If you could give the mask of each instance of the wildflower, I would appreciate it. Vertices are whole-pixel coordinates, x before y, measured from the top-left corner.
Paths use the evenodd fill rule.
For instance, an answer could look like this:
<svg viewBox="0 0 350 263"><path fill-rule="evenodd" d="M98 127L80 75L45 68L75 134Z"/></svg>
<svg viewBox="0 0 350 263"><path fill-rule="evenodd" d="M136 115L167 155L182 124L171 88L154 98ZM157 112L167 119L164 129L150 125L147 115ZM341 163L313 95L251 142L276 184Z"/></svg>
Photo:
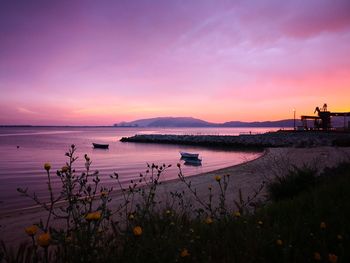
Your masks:
<svg viewBox="0 0 350 263"><path fill-rule="evenodd" d="M88 196L86 198L85 196L85 201L88 202L92 202L93 198L92 198Z"/></svg>
<svg viewBox="0 0 350 263"><path fill-rule="evenodd" d="M276 240L276 244L279 246L282 246L283 245L283 241L281 239L277 239L279 240Z"/></svg>
<svg viewBox="0 0 350 263"><path fill-rule="evenodd" d="M344 237L340 234L338 234L337 237L338 240L342 240L343 238Z"/></svg>
<svg viewBox="0 0 350 263"><path fill-rule="evenodd" d="M128 217L129 220L133 220L134 219L134 215L131 213Z"/></svg>
<svg viewBox="0 0 350 263"><path fill-rule="evenodd" d="M26 227L25 230L26 234L30 236L34 236L37 232L38 228L36 225L31 225L33 226Z"/></svg>
<svg viewBox="0 0 350 263"><path fill-rule="evenodd" d="M165 214L168 215L172 214L171 213L171 211L170 210L166 210Z"/></svg>
<svg viewBox="0 0 350 263"><path fill-rule="evenodd" d="M70 169L66 166L63 166L61 169L62 172L65 173Z"/></svg>
<svg viewBox="0 0 350 263"><path fill-rule="evenodd" d="M321 222L320 225L321 230L322 229L326 229L326 223L325 222Z"/></svg>
<svg viewBox="0 0 350 263"><path fill-rule="evenodd" d="M241 213L239 211L235 211L233 214L233 216L238 218L241 217Z"/></svg>
<svg viewBox="0 0 350 263"><path fill-rule="evenodd" d="M108 193L107 191L103 191L99 194L101 194L101 197L105 197L109 194Z"/></svg>
<svg viewBox="0 0 350 263"><path fill-rule="evenodd" d="M321 261L321 256L319 252L314 252L314 260L317 261Z"/></svg>
<svg viewBox="0 0 350 263"><path fill-rule="evenodd" d="M213 223L213 221L211 217L207 217L205 220L205 223L209 225Z"/></svg>
<svg viewBox="0 0 350 263"><path fill-rule="evenodd" d="M185 248L181 251L180 256L181 257L186 257L190 256L190 254L186 248Z"/></svg>
<svg viewBox="0 0 350 263"><path fill-rule="evenodd" d="M99 211L95 211L97 212L88 213L85 217L86 220L89 221L97 221L101 219L101 212Z"/></svg>
<svg viewBox="0 0 350 263"><path fill-rule="evenodd" d="M338 258L339 257L334 254L331 253L329 254L328 255L329 262L333 263L337 263Z"/></svg>
<svg viewBox="0 0 350 263"><path fill-rule="evenodd" d="M51 239L51 237L49 233L44 233L40 235L39 235L37 239L38 246L39 244L41 247L45 247L49 246Z"/></svg>
<svg viewBox="0 0 350 263"><path fill-rule="evenodd" d="M217 182L219 182L221 180L221 176L217 175L214 177Z"/></svg>
<svg viewBox="0 0 350 263"><path fill-rule="evenodd" d="M67 243L71 243L73 240L72 236L66 236L65 240Z"/></svg>
<svg viewBox="0 0 350 263"><path fill-rule="evenodd" d="M49 171L51 168L51 164L49 163L45 163L44 165L44 169L47 171Z"/></svg>
<svg viewBox="0 0 350 263"><path fill-rule="evenodd" d="M143 231L142 230L141 226L137 226L133 228L133 232L134 236L141 236Z"/></svg>

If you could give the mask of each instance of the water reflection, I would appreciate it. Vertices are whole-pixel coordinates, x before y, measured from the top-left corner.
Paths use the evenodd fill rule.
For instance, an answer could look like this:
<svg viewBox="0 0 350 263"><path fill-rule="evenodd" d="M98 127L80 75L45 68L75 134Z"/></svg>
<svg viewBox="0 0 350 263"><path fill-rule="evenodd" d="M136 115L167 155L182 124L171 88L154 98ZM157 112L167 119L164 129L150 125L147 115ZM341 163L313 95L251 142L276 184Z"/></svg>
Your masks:
<svg viewBox="0 0 350 263"><path fill-rule="evenodd" d="M185 175L192 175L241 163L257 157L261 153L253 152L231 151L224 149L211 149L193 146L168 145L164 144L122 143L118 140L125 136L131 136L138 132L142 132L142 129L128 128L123 129L119 128L28 128L0 128L0 208L9 210L27 206L32 203L21 196L15 191L19 187L24 187L36 192L39 197L47 197L47 189L45 172L42 165L46 162L51 162L53 170L60 169L67 160L65 154L71 144L76 144L78 158L75 165L77 171L81 172L84 168L84 154L88 154L92 161L91 169L100 171L101 180L105 185L113 186L114 182L108 175L117 172L121 181L125 184L138 177L140 172L144 172L148 163L172 165L166 172L163 179L167 180L177 178L178 171L176 166L178 162L185 164L184 160L180 160L179 151L200 153L202 161L199 165L183 165L183 171ZM105 142L109 144L109 149L94 149L91 142ZM59 192L59 178L55 175L52 180L55 190ZM190 129L182 129L182 133L198 132ZM163 133L164 129L156 129L151 132ZM176 129L174 133L180 133L181 129ZM170 134L171 129L165 131ZM206 129L201 129L203 133ZM225 129L225 134L229 131Z"/></svg>

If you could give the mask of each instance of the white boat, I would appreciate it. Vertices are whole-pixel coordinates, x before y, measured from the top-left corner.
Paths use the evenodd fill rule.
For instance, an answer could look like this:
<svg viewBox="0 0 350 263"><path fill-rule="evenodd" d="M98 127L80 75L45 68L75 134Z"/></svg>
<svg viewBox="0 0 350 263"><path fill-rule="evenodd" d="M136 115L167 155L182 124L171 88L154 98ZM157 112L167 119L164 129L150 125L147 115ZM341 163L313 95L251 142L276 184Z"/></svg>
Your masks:
<svg viewBox="0 0 350 263"><path fill-rule="evenodd" d="M180 151L181 158L190 159L198 159L199 154L195 153L181 152Z"/></svg>

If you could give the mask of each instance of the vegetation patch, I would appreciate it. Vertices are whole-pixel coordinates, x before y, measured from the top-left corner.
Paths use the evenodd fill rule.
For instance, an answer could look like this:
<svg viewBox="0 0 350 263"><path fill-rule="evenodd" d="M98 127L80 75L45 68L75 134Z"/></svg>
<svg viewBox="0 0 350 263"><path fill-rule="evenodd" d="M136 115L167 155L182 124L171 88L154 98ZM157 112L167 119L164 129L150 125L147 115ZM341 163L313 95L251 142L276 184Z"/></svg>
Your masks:
<svg viewBox="0 0 350 263"><path fill-rule="evenodd" d="M279 176L277 175L273 180L273 181L267 184L267 188L269 196L273 201L284 200L282 199L292 198L301 192L305 191L309 189L315 185L316 181L317 169L310 166L305 165L300 168L295 166L290 169L286 175Z"/></svg>

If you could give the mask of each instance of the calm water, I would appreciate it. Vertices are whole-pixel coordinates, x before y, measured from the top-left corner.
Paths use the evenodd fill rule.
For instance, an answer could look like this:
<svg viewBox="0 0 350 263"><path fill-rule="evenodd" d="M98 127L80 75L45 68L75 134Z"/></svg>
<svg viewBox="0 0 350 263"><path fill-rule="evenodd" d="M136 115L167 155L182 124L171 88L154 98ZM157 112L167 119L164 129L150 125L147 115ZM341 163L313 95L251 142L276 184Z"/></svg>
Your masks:
<svg viewBox="0 0 350 263"><path fill-rule="evenodd" d="M177 178L177 172L176 163L182 162L178 151L197 152L203 160L201 167L183 166L183 170L186 176L213 170L241 163L258 157L261 153L253 152L231 151L188 146L152 144L122 143L118 141L124 136L131 136L137 133L184 134L205 134L236 135L240 133L260 133L277 129L269 128L187 128L168 129L154 128L150 129L132 128L46 128L42 127L24 128L8 128L2 127L0 133L0 211L9 211L24 208L34 204L29 200L19 195L16 190L19 187L27 188L32 192L36 192L40 198L47 198L46 174L43 168L44 162L51 162L54 171L62 167L66 160L65 153L71 144L75 144L77 148L77 154L80 158L76 161L76 170L81 171L84 166L84 153L88 154L93 162L91 169L100 171L101 180L105 186L116 186L109 176L114 172L118 173L123 183L128 184L132 178L138 178L140 172L145 172L147 163L164 164L162 163L174 165L164 173L163 180L167 180ZM92 142L109 143L109 150L93 149ZM53 172L53 183L58 190L58 179Z"/></svg>

